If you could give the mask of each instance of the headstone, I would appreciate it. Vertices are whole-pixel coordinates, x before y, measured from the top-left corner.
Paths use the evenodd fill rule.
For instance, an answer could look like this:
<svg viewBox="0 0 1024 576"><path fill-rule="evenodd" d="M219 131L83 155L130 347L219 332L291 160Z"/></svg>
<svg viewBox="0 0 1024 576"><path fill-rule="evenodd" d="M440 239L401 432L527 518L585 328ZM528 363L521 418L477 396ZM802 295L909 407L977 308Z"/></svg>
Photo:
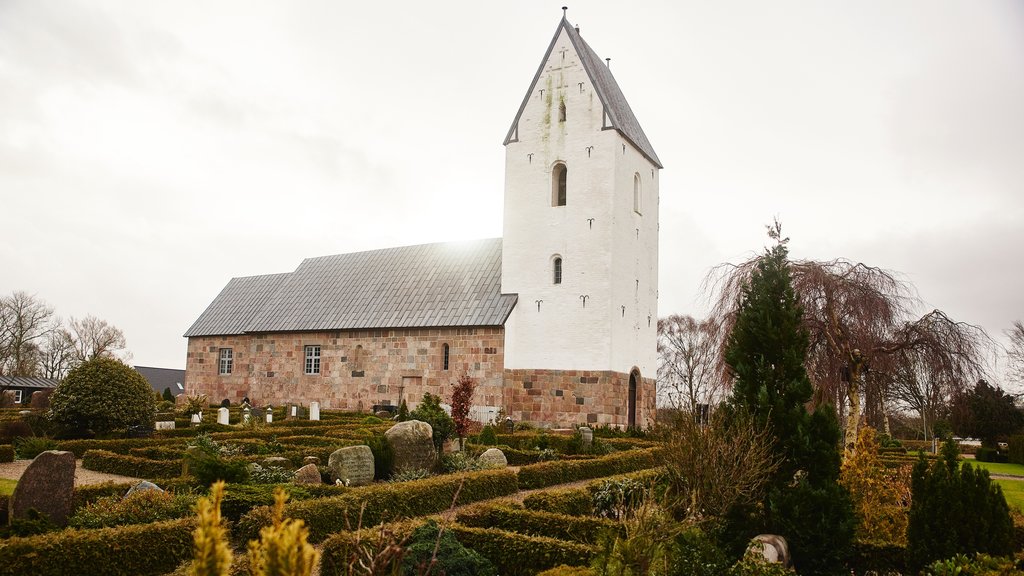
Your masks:
<svg viewBox="0 0 1024 576"><path fill-rule="evenodd" d="M32 393L30 401L30 406L34 409L46 409L50 407L49 397L53 390L39 390Z"/></svg>
<svg viewBox="0 0 1024 576"><path fill-rule="evenodd" d="M156 430L175 430L175 421L171 420L172 421L159 421L155 422Z"/></svg>
<svg viewBox="0 0 1024 576"><path fill-rule="evenodd" d="M266 467L282 468L286 469L291 467L290 461L286 458L278 456L272 456L264 459L262 464Z"/></svg>
<svg viewBox="0 0 1024 576"><path fill-rule="evenodd" d="M510 434L514 433L514 423L511 417L507 415L505 422L506 433Z"/></svg>
<svg viewBox="0 0 1024 576"><path fill-rule="evenodd" d="M246 406L245 406L242 411L242 422L247 424L250 420L251 416L251 411L250 407Z"/></svg>
<svg viewBox="0 0 1024 576"><path fill-rule="evenodd" d="M273 407L270 405L267 406L266 415L266 422L268 423L272 423L273 421Z"/></svg>
<svg viewBox="0 0 1024 576"><path fill-rule="evenodd" d="M151 491L156 490L154 491L164 492L164 490L154 483L147 481L143 481L133 486L125 493L125 497L129 496L137 492Z"/></svg>
<svg viewBox="0 0 1024 576"><path fill-rule="evenodd" d="M229 424L229 409L225 407L218 408L218 415L217 422L218 424L227 425Z"/></svg>
<svg viewBox="0 0 1024 576"><path fill-rule="evenodd" d="M192 415L191 419L191 423L194 427L195 426L199 425L202 421L202 417L201 413L197 413Z"/></svg>
<svg viewBox="0 0 1024 576"><path fill-rule="evenodd" d="M310 420L316 421L320 421L320 403L315 401L310 403Z"/></svg>
<svg viewBox="0 0 1024 576"><path fill-rule="evenodd" d="M316 456L305 456L303 460L303 465L310 465L308 464L319 465L320 463L320 458Z"/></svg>
<svg viewBox="0 0 1024 576"><path fill-rule="evenodd" d="M66 526L68 517L72 511L75 471L75 457L72 452L62 451L45 451L38 455L25 470L16 486L9 503L9 518L26 518L30 510L34 509L59 526Z"/></svg>
<svg viewBox="0 0 1024 576"><path fill-rule="evenodd" d="M436 459L436 453L432 439L432 427L427 423L415 419L397 423L385 432L385 437L392 447L394 454L393 464L396 471L416 469L432 469Z"/></svg>
<svg viewBox="0 0 1024 576"><path fill-rule="evenodd" d="M578 429L581 435L583 447L588 448L592 446L593 442L593 430L590 428L585 426Z"/></svg>
<svg viewBox="0 0 1024 576"><path fill-rule="evenodd" d="M292 419L296 418L298 415L298 407L295 405L291 405L289 408L289 418Z"/></svg>
<svg viewBox="0 0 1024 576"><path fill-rule="evenodd" d="M508 466L507 459L501 450L496 448L489 448L479 456L478 460L488 468L503 468Z"/></svg>
<svg viewBox="0 0 1024 576"><path fill-rule="evenodd" d="M373 454L369 446L362 445L341 448L330 455L328 465L334 478L341 480L346 486L362 486L372 483L374 478L374 461Z"/></svg>
<svg viewBox="0 0 1024 576"><path fill-rule="evenodd" d="M315 464L309 463L297 470L294 478L293 483L297 485L320 484L322 483L320 472Z"/></svg>
<svg viewBox="0 0 1024 576"><path fill-rule="evenodd" d="M784 537L772 534L761 534L754 537L750 542L746 550L745 555L769 563L779 563L788 569L791 561L788 549L788 544Z"/></svg>

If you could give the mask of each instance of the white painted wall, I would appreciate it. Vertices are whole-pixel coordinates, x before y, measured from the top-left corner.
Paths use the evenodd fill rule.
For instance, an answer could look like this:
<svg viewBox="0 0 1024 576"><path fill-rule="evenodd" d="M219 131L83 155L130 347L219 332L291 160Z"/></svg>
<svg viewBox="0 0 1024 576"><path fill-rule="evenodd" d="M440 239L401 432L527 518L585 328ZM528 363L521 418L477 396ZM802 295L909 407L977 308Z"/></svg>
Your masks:
<svg viewBox="0 0 1024 576"><path fill-rule="evenodd" d="M615 130L602 130L603 107L566 33L562 30L518 124L518 141L507 144L502 271L502 292L519 294L519 301L506 326L505 368L613 370L627 373L636 365L645 377L654 377L656 360L658 197L657 170ZM566 207L552 207L552 167L562 161L568 168ZM637 172L643 179L644 208L642 217L633 211L633 175ZM552 257L557 254L563 258L563 282L553 285ZM558 122L559 101L566 102L566 122ZM588 295L585 309L580 295ZM542 300L539 313L536 300Z"/></svg>

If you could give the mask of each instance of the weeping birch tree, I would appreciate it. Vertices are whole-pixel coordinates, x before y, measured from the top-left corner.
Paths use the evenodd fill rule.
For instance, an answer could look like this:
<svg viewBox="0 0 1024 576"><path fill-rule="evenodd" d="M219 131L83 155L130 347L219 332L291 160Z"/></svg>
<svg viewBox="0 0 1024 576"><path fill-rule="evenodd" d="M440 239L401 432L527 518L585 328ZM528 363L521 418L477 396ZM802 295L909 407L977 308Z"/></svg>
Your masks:
<svg viewBox="0 0 1024 576"><path fill-rule="evenodd" d="M950 389L962 389L985 373L985 357L992 343L982 328L953 320L939 309L917 317L921 302L913 286L896 272L842 259L828 261L788 260L793 287L803 308L803 322L810 339L807 361L807 371L815 387L815 403L833 402L838 406L846 405L845 444L847 451L853 451L865 403L879 408L887 426L886 406L892 401L891 396L906 376L924 374ZM759 255L739 264L722 264L710 273L704 283L715 295L712 317L721 323L727 334L734 323L743 287L764 255Z"/></svg>

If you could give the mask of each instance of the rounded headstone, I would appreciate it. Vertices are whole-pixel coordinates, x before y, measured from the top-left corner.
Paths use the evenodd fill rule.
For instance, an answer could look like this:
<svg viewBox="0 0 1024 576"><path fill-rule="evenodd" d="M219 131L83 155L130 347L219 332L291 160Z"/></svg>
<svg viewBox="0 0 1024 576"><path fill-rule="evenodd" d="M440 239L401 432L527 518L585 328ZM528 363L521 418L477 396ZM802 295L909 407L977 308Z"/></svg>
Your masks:
<svg viewBox="0 0 1024 576"><path fill-rule="evenodd" d="M322 482L320 472L315 464L306 464L306 465L298 469L293 480L294 484L298 485L321 484Z"/></svg>
<svg viewBox="0 0 1024 576"><path fill-rule="evenodd" d="M46 451L39 454L27 467L19 480L11 497L9 506L10 518L26 518L30 509L34 509L59 526L65 526L72 509L75 472L75 457L72 452L62 451Z"/></svg>
<svg viewBox="0 0 1024 576"><path fill-rule="evenodd" d="M760 534L751 539L746 550L745 555L769 563L779 563L788 568L791 562L786 539L780 535L768 534Z"/></svg>
<svg viewBox="0 0 1024 576"><path fill-rule="evenodd" d="M218 424L227 425L229 424L229 413L230 415L229 409L225 407L218 408L218 415L217 422Z"/></svg>
<svg viewBox="0 0 1024 576"><path fill-rule="evenodd" d="M372 483L374 478L374 460L372 450L366 445L344 447L335 451L330 456L328 464L333 477L340 480L348 486L360 486Z"/></svg>
<svg viewBox="0 0 1024 576"><path fill-rule="evenodd" d="M155 491L164 492L164 490L154 483L147 481L143 481L133 486L125 493L125 497L129 496L137 492L151 491Z"/></svg>
<svg viewBox="0 0 1024 576"><path fill-rule="evenodd" d="M503 468L508 465L506 456L504 454L500 449L494 448L489 448L480 455L478 459L479 461L489 468Z"/></svg>
<svg viewBox="0 0 1024 576"><path fill-rule="evenodd" d="M385 437L391 446L394 454L393 465L396 471L416 469L432 469L436 460L436 453L432 439L432 428L428 423L416 420L410 420L403 422L399 422L385 432Z"/></svg>
<svg viewBox="0 0 1024 576"><path fill-rule="evenodd" d="M272 456L264 459L262 464L266 467L270 467L286 469L291 467L290 461L286 458L278 456Z"/></svg>

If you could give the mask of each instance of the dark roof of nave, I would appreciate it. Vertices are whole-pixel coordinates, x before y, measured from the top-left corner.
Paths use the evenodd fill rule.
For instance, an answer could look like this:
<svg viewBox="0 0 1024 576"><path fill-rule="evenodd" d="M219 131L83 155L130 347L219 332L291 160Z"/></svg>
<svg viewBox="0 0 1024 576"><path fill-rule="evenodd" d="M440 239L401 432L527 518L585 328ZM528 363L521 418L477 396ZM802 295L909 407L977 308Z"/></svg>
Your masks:
<svg viewBox="0 0 1024 576"><path fill-rule="evenodd" d="M612 126L648 159L659 168L663 166L611 72L608 66L586 42L575 28L563 17L553 37L504 141L506 145L511 141L520 118L539 80L545 65L554 49L559 33L564 29L581 59L582 64L596 91Z"/></svg>
<svg viewBox="0 0 1024 576"><path fill-rule="evenodd" d="M517 294L501 294L501 238L474 241L427 244L311 258L304 260L294 272L232 279L186 333L185 337L274 332L504 325L517 300Z"/></svg>

